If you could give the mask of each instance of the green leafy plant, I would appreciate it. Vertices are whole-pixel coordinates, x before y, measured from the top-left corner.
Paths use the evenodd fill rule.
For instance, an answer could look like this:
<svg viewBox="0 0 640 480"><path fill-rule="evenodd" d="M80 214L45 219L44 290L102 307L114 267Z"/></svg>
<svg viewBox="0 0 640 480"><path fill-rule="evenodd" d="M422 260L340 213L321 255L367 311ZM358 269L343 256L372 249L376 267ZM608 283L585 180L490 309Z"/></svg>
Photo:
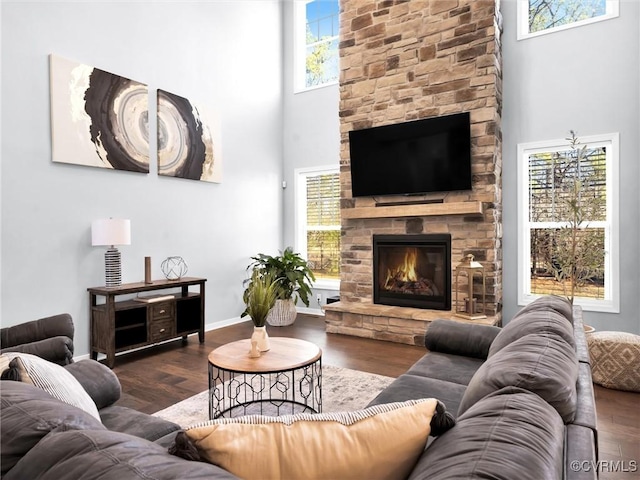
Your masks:
<svg viewBox="0 0 640 480"><path fill-rule="evenodd" d="M245 311L240 315L243 317L249 315L256 327L261 327L265 326L267 317L277 298L278 285L272 275L268 273L264 274L258 271L254 270L247 288L244 293L243 297L246 307Z"/></svg>
<svg viewBox="0 0 640 480"><path fill-rule="evenodd" d="M249 285L249 289L253 281L253 277L257 271L258 276L263 276L268 274L272 275L277 286L277 299L287 300L292 299L296 302L298 298L308 307L311 294L312 283L316 278L305 260L298 253L294 253L292 247L288 247L277 256L272 256L261 253L254 257L251 257L253 261L247 268L254 270Z"/></svg>

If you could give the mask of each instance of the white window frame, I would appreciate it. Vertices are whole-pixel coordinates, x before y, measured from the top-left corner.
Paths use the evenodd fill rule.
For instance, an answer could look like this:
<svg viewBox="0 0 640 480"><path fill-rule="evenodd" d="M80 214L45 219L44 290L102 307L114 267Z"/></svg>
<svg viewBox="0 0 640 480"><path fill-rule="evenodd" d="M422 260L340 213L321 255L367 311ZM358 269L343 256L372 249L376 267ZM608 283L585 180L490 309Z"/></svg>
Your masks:
<svg viewBox="0 0 640 480"><path fill-rule="evenodd" d="M606 13L603 15L555 27L550 28L536 32L529 32L529 0L517 0L517 40L521 40L536 37L547 34L565 30L615 18L619 16L619 0L606 0Z"/></svg>
<svg viewBox="0 0 640 480"><path fill-rule="evenodd" d="M294 170L295 219L295 250L306 257L307 247L307 211L306 207L307 203L306 192L307 177L316 176L318 175L339 173L339 166L330 165L316 167L300 168ZM322 279L317 279L313 284L313 288L325 290L340 290L340 280Z"/></svg>
<svg viewBox="0 0 640 480"><path fill-rule="evenodd" d="M606 209L607 221L599 222L585 222L590 226L605 229L605 276L604 299L601 300L575 296L574 304L579 305L586 311L616 313L620 312L619 248L619 133L614 133L579 137L580 145L597 146L607 146L606 183ZM530 261L530 239L531 223L529 219L529 154L566 150L570 148L567 139L553 140L518 144L517 151L518 226L518 304L523 306L543 295L531 294ZM535 225L544 229L544 224Z"/></svg>
<svg viewBox="0 0 640 480"><path fill-rule="evenodd" d="M312 0L293 0L293 52L294 56L293 61L293 77L294 93L300 93L338 84L338 79L318 85L306 86L306 5Z"/></svg>

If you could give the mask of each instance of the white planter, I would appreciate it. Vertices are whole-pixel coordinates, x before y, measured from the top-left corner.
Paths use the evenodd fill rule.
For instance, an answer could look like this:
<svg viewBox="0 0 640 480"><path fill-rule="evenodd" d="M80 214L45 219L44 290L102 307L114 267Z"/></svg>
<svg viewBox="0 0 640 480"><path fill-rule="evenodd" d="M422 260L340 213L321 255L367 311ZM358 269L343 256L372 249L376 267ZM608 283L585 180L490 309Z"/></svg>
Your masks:
<svg viewBox="0 0 640 480"><path fill-rule="evenodd" d="M269 350L270 346L269 337L266 331L266 326L259 327L254 325L254 330L251 338L251 342L257 342L257 347L260 352L264 352Z"/></svg>
<svg viewBox="0 0 640 480"><path fill-rule="evenodd" d="M285 300L277 299L274 306L270 311L267 317L267 322L273 326L286 326L294 323L297 315L296 307L292 299Z"/></svg>

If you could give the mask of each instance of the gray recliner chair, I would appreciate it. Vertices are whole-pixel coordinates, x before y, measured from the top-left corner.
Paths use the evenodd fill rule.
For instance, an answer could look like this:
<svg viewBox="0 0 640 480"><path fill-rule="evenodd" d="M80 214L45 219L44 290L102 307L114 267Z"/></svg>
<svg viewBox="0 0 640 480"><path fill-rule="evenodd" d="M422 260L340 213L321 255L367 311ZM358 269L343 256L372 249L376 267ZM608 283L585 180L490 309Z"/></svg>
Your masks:
<svg viewBox="0 0 640 480"><path fill-rule="evenodd" d="M0 353L11 352L18 352L32 354L61 365L73 363L74 348L73 344L74 328L72 317L68 314L64 313L31 321L17 325L0 329Z"/></svg>

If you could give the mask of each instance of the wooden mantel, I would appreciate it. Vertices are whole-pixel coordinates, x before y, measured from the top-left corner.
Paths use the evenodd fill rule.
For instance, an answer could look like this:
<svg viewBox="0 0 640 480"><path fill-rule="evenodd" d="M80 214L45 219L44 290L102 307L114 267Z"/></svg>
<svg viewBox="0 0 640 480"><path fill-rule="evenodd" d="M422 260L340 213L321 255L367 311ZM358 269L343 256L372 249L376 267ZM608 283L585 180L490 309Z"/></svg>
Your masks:
<svg viewBox="0 0 640 480"><path fill-rule="evenodd" d="M396 217L440 216L445 215L480 215L484 214L484 208L482 202L478 201L469 201L465 202L457 202L430 204L419 204L370 207L360 207L341 209L341 215L343 219L389 218Z"/></svg>

